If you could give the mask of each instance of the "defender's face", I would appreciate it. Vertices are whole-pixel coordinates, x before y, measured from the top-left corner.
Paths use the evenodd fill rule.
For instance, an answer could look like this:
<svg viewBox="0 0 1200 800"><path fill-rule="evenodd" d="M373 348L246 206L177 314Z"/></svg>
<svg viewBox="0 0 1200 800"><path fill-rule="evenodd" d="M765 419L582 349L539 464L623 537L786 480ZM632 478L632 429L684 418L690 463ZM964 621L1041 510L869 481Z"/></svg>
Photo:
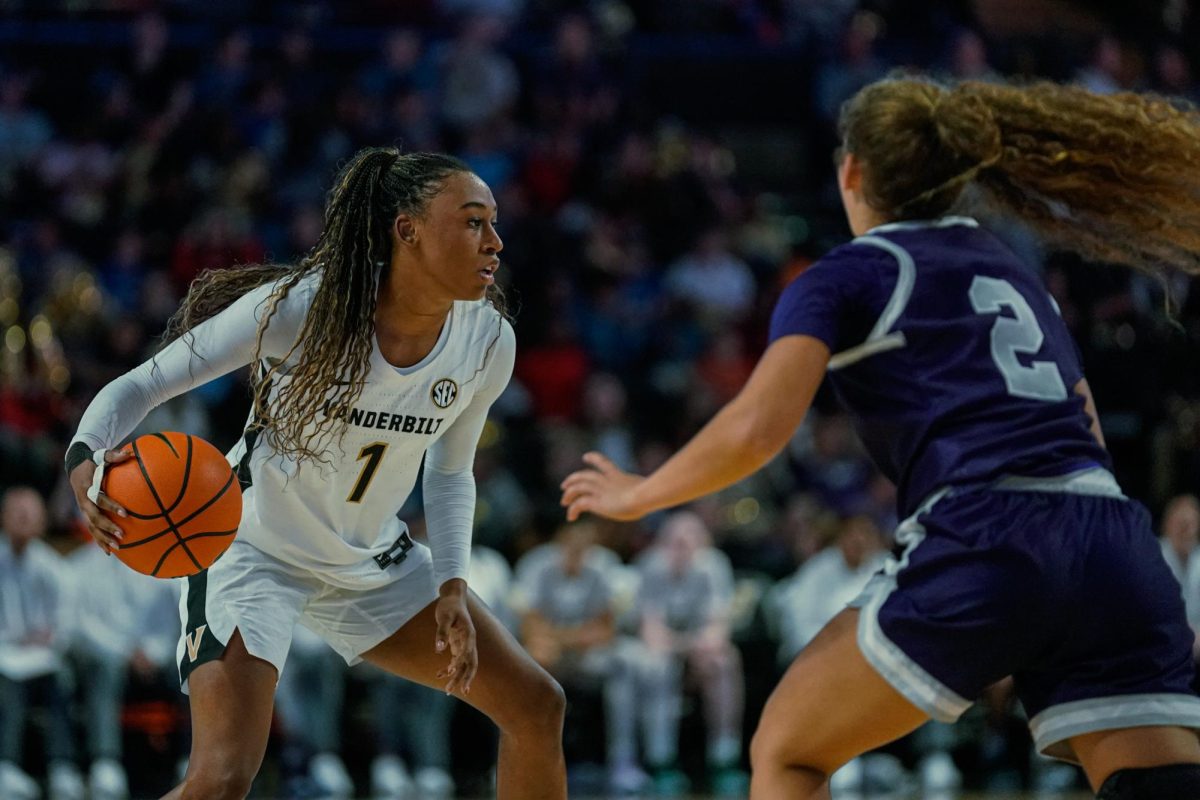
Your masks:
<svg viewBox="0 0 1200 800"><path fill-rule="evenodd" d="M421 261L433 281L454 300L475 300L483 297L488 287L493 284L500 264L498 256L504 245L496 230L496 202L490 189L476 174L463 172L447 177L441 192L431 200L423 220L414 220L414 230L421 253Z"/></svg>

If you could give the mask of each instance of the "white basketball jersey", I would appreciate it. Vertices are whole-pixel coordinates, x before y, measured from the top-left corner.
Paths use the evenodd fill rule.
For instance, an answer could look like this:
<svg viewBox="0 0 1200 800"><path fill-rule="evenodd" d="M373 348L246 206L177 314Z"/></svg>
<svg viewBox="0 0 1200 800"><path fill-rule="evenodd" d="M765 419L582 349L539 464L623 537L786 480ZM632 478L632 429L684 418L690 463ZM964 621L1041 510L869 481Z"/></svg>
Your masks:
<svg viewBox="0 0 1200 800"><path fill-rule="evenodd" d="M244 486L243 518L238 537L270 555L322 575L326 581L351 588L391 581L430 557L427 547L412 542L397 514L413 488L425 454L463 416L463 424L438 452L469 474L475 445L489 405L508 382L515 354L515 339L510 325L487 301L455 302L433 350L418 364L400 369L386 362L375 343L362 392L350 408L327 403L323 415L331 418L335 435L326 438L325 464L307 460L302 464L275 451L270 429L260 429L250 418L244 436L227 455ZM94 449L117 445L156 404L253 361L259 324L274 286L269 284L253 290L138 367L106 386L87 408L75 438ZM272 375L272 398L289 379L287 369L299 359L291 351L314 297L318 275L300 280L279 304L262 338L261 359L283 366ZM457 526L469 538L471 505ZM306 431L311 444L317 426Z"/></svg>
<svg viewBox="0 0 1200 800"><path fill-rule="evenodd" d="M420 363L400 369L387 362L375 344L362 392L350 407L326 404L324 416L333 418L334 432L344 423L344 435L329 437L325 463L298 462L275 451L270 430L256 430L252 411L245 435L228 455L244 485L244 511L239 537L260 549L290 563L321 573L332 582L353 586L394 579L425 557L424 546L412 542L397 514L414 487L425 452L470 404L508 324L488 302L456 302L435 346ZM288 379L286 363L273 377L272 399Z"/></svg>

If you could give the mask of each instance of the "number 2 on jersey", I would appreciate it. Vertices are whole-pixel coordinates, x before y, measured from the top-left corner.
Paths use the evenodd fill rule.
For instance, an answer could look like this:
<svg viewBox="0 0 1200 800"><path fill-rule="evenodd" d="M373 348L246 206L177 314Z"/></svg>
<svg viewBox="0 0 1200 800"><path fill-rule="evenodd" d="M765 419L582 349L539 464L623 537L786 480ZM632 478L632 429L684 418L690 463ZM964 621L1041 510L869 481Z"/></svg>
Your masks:
<svg viewBox="0 0 1200 800"><path fill-rule="evenodd" d="M376 442L361 448L356 460L361 461L366 458L367 462L362 469L351 493L347 498L347 502L356 503L360 502L372 480L388 446L386 442Z"/></svg>
<svg viewBox="0 0 1200 800"><path fill-rule="evenodd" d="M998 316L991 330L991 352L993 360L1004 378L1009 394L1024 398L1048 401L1060 401L1067 397L1066 389L1056 363L1049 361L1031 361L1028 367L1019 362L1017 353L1033 355L1041 349L1045 336L1029 303L1008 281L984 276L976 276L973 280L969 292L972 308L979 314L998 313L1006 306L1016 317Z"/></svg>

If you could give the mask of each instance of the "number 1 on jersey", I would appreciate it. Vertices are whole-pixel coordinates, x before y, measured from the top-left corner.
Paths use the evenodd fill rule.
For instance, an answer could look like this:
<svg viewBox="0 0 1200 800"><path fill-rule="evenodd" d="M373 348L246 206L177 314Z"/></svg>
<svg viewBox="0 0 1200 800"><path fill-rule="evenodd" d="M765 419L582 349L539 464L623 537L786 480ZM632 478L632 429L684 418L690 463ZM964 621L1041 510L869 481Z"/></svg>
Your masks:
<svg viewBox="0 0 1200 800"><path fill-rule="evenodd" d="M388 446L386 442L375 442L362 448L358 454L357 461L368 459L359 476L351 493L347 498L347 502L356 503L360 502L372 480Z"/></svg>

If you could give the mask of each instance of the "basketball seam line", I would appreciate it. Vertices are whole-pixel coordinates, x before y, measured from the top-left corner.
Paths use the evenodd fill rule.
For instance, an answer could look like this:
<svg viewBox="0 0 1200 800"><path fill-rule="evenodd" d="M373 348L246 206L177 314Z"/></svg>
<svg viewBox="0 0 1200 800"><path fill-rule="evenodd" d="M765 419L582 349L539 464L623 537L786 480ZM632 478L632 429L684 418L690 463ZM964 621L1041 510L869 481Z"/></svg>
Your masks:
<svg viewBox="0 0 1200 800"><path fill-rule="evenodd" d="M165 562L165 561L176 548L182 545L189 556L196 560L186 545L187 541L196 538L235 535L238 529L236 528L230 531L217 532L209 531L181 536L176 530L176 534L180 540L166 548L155 567L155 575ZM200 508L178 524L184 525L197 516L222 497L232 484L234 477L231 470L230 476L222 488ZM169 531L164 531L155 535L156 539ZM135 544L140 544L147 540L142 540Z"/></svg>
<svg viewBox="0 0 1200 800"><path fill-rule="evenodd" d="M185 465L184 478L179 494L169 508L163 509L162 514L155 514L143 515L126 509L128 516L144 521L168 514L174 510L182 500L189 480L192 455L192 449L191 436L186 434L188 441L187 461ZM178 460L178 453L168 440L161 433L149 434L163 440L172 451ZM149 479L143 469L143 474L149 483ZM135 453L138 452L135 445ZM159 507L162 508L161 501Z"/></svg>
<svg viewBox="0 0 1200 800"><path fill-rule="evenodd" d="M168 547L164 552L155 568L155 573L160 569L172 551L184 544L187 540L191 540L197 538L208 538L222 536L227 536L236 534L237 528L227 531L208 531L189 535L182 540Z"/></svg>
<svg viewBox="0 0 1200 800"><path fill-rule="evenodd" d="M183 478L178 496L171 506L170 511L174 511L185 495L190 479L190 471L192 463L193 453L193 448L192 437L186 434L187 443L187 447ZM178 460L177 452L176 456Z"/></svg>
<svg viewBox="0 0 1200 800"><path fill-rule="evenodd" d="M230 476L218 492L201 506L186 517L173 525L182 526L194 519L222 497L234 480L232 470ZM169 527L141 539L127 546L123 546L122 549L132 548L157 539L172 532L173 527ZM181 538L187 539L191 536Z"/></svg>
<svg viewBox="0 0 1200 800"><path fill-rule="evenodd" d="M170 441L162 432L156 432L151 435L162 440L169 448L178 460L179 455L173 445Z"/></svg>
<svg viewBox="0 0 1200 800"><path fill-rule="evenodd" d="M170 528L175 534L181 544L183 543L183 538L175 524L171 519L141 459L139 449L135 440L133 444L133 452L148 487L156 503L159 507ZM193 562L198 570L204 569L185 544L183 546L184 551ZM161 558L159 563L151 574L157 578L157 573L163 562Z"/></svg>

